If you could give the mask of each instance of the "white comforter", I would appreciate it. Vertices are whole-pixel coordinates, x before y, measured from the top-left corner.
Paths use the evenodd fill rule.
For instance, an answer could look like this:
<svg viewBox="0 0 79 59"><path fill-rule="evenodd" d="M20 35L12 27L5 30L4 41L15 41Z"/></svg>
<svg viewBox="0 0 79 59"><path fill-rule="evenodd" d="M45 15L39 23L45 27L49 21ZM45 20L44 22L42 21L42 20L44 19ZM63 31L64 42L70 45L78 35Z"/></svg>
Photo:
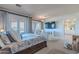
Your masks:
<svg viewBox="0 0 79 59"><path fill-rule="evenodd" d="M11 49L12 53L15 53L22 50L30 47L37 44L42 42L45 41L46 41L46 39L40 35L31 34L29 33L30 34L25 34L22 36L22 40L21 44L19 43L20 44L16 44L12 46L11 45Z"/></svg>

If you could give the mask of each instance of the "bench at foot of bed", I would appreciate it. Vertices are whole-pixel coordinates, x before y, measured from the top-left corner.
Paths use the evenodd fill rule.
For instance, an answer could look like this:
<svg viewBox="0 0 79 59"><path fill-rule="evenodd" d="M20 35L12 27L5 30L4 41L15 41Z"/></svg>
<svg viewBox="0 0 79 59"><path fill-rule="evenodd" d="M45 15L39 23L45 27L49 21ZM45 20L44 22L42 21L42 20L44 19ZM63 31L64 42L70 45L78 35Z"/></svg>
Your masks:
<svg viewBox="0 0 79 59"><path fill-rule="evenodd" d="M36 52L45 47L47 47L47 41L43 41L45 42L42 42L33 46L30 47L23 50L16 53L14 54L32 54Z"/></svg>

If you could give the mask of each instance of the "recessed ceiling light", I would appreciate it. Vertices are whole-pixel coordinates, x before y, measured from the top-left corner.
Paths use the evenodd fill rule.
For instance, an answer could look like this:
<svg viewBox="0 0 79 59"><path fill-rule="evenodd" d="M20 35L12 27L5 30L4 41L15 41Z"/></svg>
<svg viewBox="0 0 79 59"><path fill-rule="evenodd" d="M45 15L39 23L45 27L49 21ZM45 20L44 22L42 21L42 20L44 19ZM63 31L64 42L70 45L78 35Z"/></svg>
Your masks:
<svg viewBox="0 0 79 59"><path fill-rule="evenodd" d="M47 17L43 16L38 16L39 19L45 19Z"/></svg>
<svg viewBox="0 0 79 59"><path fill-rule="evenodd" d="M16 4L17 7L23 7L19 4Z"/></svg>

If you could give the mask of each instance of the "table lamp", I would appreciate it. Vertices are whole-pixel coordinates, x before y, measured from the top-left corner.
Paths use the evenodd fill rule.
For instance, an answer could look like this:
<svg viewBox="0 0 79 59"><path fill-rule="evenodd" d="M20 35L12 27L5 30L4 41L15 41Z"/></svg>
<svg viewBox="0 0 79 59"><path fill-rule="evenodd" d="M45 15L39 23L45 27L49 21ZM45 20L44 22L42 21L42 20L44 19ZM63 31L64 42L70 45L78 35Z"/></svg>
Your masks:
<svg viewBox="0 0 79 59"><path fill-rule="evenodd" d="M4 32L4 29L0 29L0 32Z"/></svg>
<svg viewBox="0 0 79 59"><path fill-rule="evenodd" d="M5 30L4 29L0 29L0 33L3 33Z"/></svg>

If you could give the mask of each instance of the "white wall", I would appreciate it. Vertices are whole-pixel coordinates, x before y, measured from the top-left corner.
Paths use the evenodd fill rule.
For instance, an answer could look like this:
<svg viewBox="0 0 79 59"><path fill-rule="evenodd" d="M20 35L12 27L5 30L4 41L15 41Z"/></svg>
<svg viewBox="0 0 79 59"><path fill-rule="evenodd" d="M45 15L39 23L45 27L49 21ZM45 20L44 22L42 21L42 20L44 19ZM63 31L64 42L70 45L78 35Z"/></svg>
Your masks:
<svg viewBox="0 0 79 59"><path fill-rule="evenodd" d="M56 25L57 23L57 28L59 36L59 37L63 39L64 37L64 24L63 26L64 23L63 18L58 19L56 22L57 22Z"/></svg>
<svg viewBox="0 0 79 59"><path fill-rule="evenodd" d="M79 35L79 17L78 17L76 22L75 31L76 35Z"/></svg>

